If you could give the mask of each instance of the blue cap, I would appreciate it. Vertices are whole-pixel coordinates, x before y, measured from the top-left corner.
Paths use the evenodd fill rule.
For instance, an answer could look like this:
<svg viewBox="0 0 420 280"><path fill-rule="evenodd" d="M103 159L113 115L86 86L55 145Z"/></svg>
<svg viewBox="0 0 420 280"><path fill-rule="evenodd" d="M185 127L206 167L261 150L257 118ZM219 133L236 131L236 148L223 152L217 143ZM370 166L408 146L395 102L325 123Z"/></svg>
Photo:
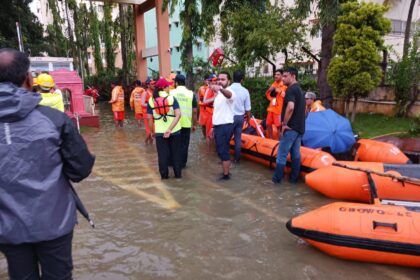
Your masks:
<svg viewBox="0 0 420 280"><path fill-rule="evenodd" d="M174 81L178 83L181 82L185 82L186 78L185 76L181 74L177 74Z"/></svg>
<svg viewBox="0 0 420 280"><path fill-rule="evenodd" d="M211 81L218 78L217 77L215 74L210 74L208 78L207 77L207 81Z"/></svg>

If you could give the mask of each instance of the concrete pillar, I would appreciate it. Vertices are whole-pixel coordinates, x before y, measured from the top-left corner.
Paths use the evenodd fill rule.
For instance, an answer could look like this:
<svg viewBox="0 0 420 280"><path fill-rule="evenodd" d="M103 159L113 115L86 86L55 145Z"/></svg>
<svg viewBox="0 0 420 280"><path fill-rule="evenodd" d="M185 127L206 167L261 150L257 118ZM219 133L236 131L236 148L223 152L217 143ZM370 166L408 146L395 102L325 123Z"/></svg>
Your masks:
<svg viewBox="0 0 420 280"><path fill-rule="evenodd" d="M147 60L142 58L142 50L146 48L145 41L145 36L144 15L144 11L142 11L139 5L134 5L135 34L136 50L136 60L137 74L137 78L143 82L147 79Z"/></svg>
<svg viewBox="0 0 420 280"><path fill-rule="evenodd" d="M158 41L159 67L160 76L167 77L171 74L171 57L170 50L169 19L168 10L165 11L165 13L162 13L162 6L163 0L155 0L156 14L157 29Z"/></svg>

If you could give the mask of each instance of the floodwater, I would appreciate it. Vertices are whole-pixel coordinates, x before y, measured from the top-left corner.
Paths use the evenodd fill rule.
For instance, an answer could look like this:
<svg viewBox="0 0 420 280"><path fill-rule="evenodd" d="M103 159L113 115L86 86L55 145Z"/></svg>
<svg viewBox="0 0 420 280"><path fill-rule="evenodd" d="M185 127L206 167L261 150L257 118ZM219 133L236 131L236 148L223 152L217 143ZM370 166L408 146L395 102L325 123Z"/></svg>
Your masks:
<svg viewBox="0 0 420 280"><path fill-rule="evenodd" d="M93 172L89 178L75 186L78 192L96 222L96 229L91 229L85 220L79 216L80 224L76 227L73 241L74 278L89 280L102 279L115 280L138 279L324 279L419 279L420 271L415 269L340 260L329 256L315 249L288 232L285 225L289 218L328 203L332 201L311 190L302 183L295 185L283 184L277 187L269 183L273 172L267 168L243 159L241 164L231 168L232 180L221 182L217 180L221 172L221 167L215 154L206 152L206 147L199 131L192 135L188 166L183 173L183 179L173 179L161 181L158 172L155 146L147 146L143 143L146 130L137 128L131 112L125 112L130 118L123 129L114 129L109 106L102 105L101 127L83 134L97 160ZM4 257L0 255L0 279L7 279L7 267Z"/></svg>

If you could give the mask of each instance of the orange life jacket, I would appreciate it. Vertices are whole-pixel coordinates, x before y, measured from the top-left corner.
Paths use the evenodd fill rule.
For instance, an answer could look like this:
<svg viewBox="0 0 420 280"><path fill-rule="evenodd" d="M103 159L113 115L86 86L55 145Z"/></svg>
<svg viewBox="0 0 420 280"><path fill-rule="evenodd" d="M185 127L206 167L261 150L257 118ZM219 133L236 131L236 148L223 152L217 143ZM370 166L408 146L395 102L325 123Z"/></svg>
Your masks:
<svg viewBox="0 0 420 280"><path fill-rule="evenodd" d="M162 117L165 122L166 122L167 116L174 117L176 116L173 114L169 114L171 107L173 107L173 104L169 104L168 97L170 96L167 96L163 97L153 98L153 106L151 109L160 117L152 117L156 120L160 120Z"/></svg>

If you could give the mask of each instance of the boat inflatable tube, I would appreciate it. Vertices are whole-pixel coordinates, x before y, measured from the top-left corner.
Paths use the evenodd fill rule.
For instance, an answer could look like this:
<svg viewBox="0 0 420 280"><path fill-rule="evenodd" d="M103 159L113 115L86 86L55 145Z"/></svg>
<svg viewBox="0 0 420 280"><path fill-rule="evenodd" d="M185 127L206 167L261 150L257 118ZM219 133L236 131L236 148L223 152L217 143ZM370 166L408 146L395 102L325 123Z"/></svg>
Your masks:
<svg viewBox="0 0 420 280"><path fill-rule="evenodd" d="M400 164L404 164L411 163L410 159L397 147L391 143L387 143L373 140L369 139L360 139L355 145L357 150L355 154L355 161L376 162L389 163Z"/></svg>
<svg viewBox="0 0 420 280"><path fill-rule="evenodd" d="M367 202L371 201L371 193L368 180L368 176L365 172L357 171L335 166L328 166L319 169L305 176L305 181L308 186L328 197L332 198L352 201ZM378 197L382 199L408 200L413 201L420 201L420 186L408 181L397 181L390 178L372 174L372 178L375 184ZM390 173L394 175L410 177L420 179L420 165L416 164L404 164L400 165L396 164L389 164L365 162L339 161L339 163L354 167L359 167L383 173Z"/></svg>
<svg viewBox="0 0 420 280"><path fill-rule="evenodd" d="M246 134L242 134L241 139L241 155L243 157L262 164L270 168L275 168L278 149L279 147L279 141ZM334 157L327 153L320 150L317 150L305 147L301 147L301 174L304 175L322 167L329 166L335 161ZM234 140L232 139L230 143L231 152L234 152ZM287 166L290 167L291 163L289 154L287 161Z"/></svg>
<svg viewBox="0 0 420 280"><path fill-rule="evenodd" d="M405 266L420 267L420 208L383 205L369 205L353 203L337 202L322 207L294 218L287 222L286 226L291 233L298 236L320 250L332 256L345 259Z"/></svg>

